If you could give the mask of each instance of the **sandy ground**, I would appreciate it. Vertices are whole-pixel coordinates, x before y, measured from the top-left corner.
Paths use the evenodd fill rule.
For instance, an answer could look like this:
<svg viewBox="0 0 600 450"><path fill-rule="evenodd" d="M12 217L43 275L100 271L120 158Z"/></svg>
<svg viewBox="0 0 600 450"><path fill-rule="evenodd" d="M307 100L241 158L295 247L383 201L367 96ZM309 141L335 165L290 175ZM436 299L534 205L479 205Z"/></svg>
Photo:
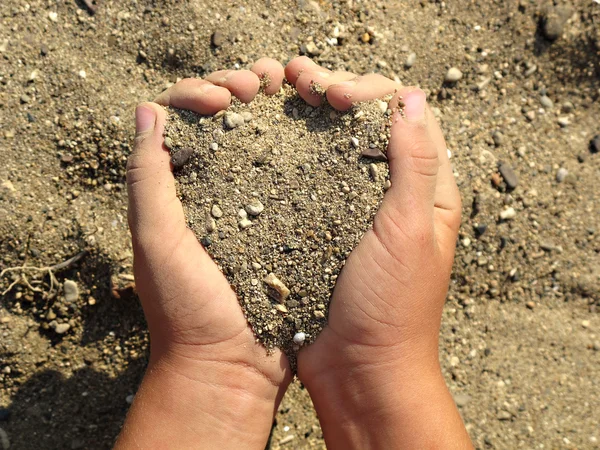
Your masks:
<svg viewBox="0 0 600 450"><path fill-rule="evenodd" d="M201 76L214 69L244 67L265 54L284 62L305 52L327 68L379 73L425 89L445 132L464 205L463 223L440 341L443 370L477 448L600 448L598 425L600 343L600 155L591 142L600 132L600 4L592 0L578 0L547 11L547 3L529 0L495 2L371 1L278 1L224 2L142 0L129 2L97 0L95 14L81 1L2 1L0 9L0 268L53 266L83 252L81 260L55 272L58 289L50 292L48 272L26 271L29 288L16 271L0 279L0 293L17 281L0 299L0 445L16 449L111 448L147 362L147 335L142 313L131 286L131 252L126 222L125 163L132 144L134 106L184 76ZM306 390L294 383L278 411L269 449L324 448L321 432ZM454 84L443 83L450 67L459 68L464 76ZM63 288L65 280L75 281L78 292ZM211 46L211 35L218 33L220 47Z"/></svg>

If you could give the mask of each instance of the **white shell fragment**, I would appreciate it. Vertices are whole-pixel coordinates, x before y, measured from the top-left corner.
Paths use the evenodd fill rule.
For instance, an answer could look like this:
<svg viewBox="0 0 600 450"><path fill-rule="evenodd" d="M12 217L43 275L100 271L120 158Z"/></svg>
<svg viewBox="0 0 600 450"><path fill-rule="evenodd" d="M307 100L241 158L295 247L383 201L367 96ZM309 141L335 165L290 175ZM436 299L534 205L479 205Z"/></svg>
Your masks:
<svg viewBox="0 0 600 450"><path fill-rule="evenodd" d="M285 300L290 294L290 290L285 286L283 282L276 277L274 273L270 273L264 280L264 283L270 288L268 292L269 295L279 301Z"/></svg>
<svg viewBox="0 0 600 450"><path fill-rule="evenodd" d="M294 335L293 340L294 343L299 345L303 344L306 338L306 334L303 332L299 332Z"/></svg>

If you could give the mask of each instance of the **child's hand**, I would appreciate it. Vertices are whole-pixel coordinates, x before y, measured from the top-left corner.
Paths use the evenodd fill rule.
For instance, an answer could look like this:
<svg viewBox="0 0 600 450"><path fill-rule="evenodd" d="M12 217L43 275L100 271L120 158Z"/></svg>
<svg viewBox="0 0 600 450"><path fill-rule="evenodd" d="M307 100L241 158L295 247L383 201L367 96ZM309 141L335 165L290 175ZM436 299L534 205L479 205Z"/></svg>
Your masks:
<svg viewBox="0 0 600 450"><path fill-rule="evenodd" d="M164 448L265 448L276 407L292 378L287 359L278 351L270 355L257 343L247 324L235 295L225 278L186 225L183 210L176 194L169 153L162 144L166 114L163 108L154 103L145 103L137 107L135 148L128 162L129 220L133 241L136 284L151 334L151 356L148 371L138 392L117 447ZM229 106L232 93L245 103L251 101L259 90L259 74L268 73L272 83L264 90L269 94L277 92L283 79L283 67L273 59L262 59L249 71L223 71L212 74L206 80L184 79L156 98L157 103L207 114L213 114Z"/></svg>
<svg viewBox="0 0 600 450"><path fill-rule="evenodd" d="M290 61L285 70L286 76L309 104L317 106L323 100L309 89L310 82L318 82L327 92L327 101L337 109L347 110L352 103L375 99L398 91L390 105L392 109L400 101L404 103L405 118L394 113L391 140L388 150L392 187L387 191L373 226L350 256L337 282L330 307L328 324L314 344L301 351L298 362L299 376L309 391L318 413L329 448L462 448L470 446L470 442L441 375L438 359L438 337L442 310L448 286L460 220L461 204L459 193L452 173L442 132L426 104L426 96L420 89L401 87L391 80L376 74L359 77L349 72L332 72L318 66L305 56Z"/></svg>

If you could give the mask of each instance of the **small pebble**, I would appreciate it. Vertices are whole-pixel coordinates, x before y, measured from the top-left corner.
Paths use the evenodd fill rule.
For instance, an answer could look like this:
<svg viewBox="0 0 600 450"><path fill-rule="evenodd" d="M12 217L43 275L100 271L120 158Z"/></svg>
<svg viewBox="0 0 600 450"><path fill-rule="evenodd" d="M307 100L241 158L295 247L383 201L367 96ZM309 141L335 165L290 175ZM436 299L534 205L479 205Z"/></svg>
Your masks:
<svg viewBox="0 0 600 450"><path fill-rule="evenodd" d="M212 143L211 143L209 148L213 151L217 151L219 147L218 144L219 143L214 142Z"/></svg>
<svg viewBox="0 0 600 450"><path fill-rule="evenodd" d="M167 136L167 137L164 138L164 143L165 147L166 147L170 150L172 150L174 146L171 138Z"/></svg>
<svg viewBox="0 0 600 450"><path fill-rule="evenodd" d="M492 138L496 147L499 147L503 145L505 139L503 134L499 131L495 131L492 136Z"/></svg>
<svg viewBox="0 0 600 450"><path fill-rule="evenodd" d="M61 324L56 324L54 331L58 334L63 334L67 332L70 328L70 325L67 323L59 323Z"/></svg>
<svg viewBox="0 0 600 450"><path fill-rule="evenodd" d="M511 220L515 218L516 216L516 212L514 208L513 207L509 207L508 209L502 211L499 215L502 220Z"/></svg>
<svg viewBox="0 0 600 450"><path fill-rule="evenodd" d="M217 48L220 47L224 44L226 38L225 37L224 33L219 30L216 30L211 36L211 45Z"/></svg>
<svg viewBox="0 0 600 450"><path fill-rule="evenodd" d="M561 183L564 181L568 174L569 173L567 169L562 167L560 168L559 168L556 174L556 178L557 182Z"/></svg>
<svg viewBox="0 0 600 450"><path fill-rule="evenodd" d="M283 301L289 296L291 292L285 285L274 273L270 273L263 281L269 288L268 292L270 296L274 298L279 301Z"/></svg>
<svg viewBox="0 0 600 450"><path fill-rule="evenodd" d="M547 96L546 97L545 95L540 98L540 102L542 106L546 109L552 109L554 105L552 100Z"/></svg>
<svg viewBox="0 0 600 450"><path fill-rule="evenodd" d="M127 404L131 405L133 403L134 399L134 395L133 394L129 394L131 395L126 396L125 400Z"/></svg>
<svg viewBox="0 0 600 450"><path fill-rule="evenodd" d="M499 167L500 172L509 189L515 189L518 184L518 178L512 167L506 163L502 163Z"/></svg>
<svg viewBox="0 0 600 450"><path fill-rule="evenodd" d="M293 337L293 342L299 345L303 344L306 338L306 334L303 332L297 332Z"/></svg>
<svg viewBox="0 0 600 450"><path fill-rule="evenodd" d="M247 213L253 216L257 216L261 214L264 209L264 205L257 199L255 199L245 206L245 209Z"/></svg>
<svg viewBox="0 0 600 450"><path fill-rule="evenodd" d="M244 119L242 115L237 113L231 112L227 112L224 116L224 124L226 128L233 129L243 125L244 123Z"/></svg>
<svg viewBox="0 0 600 450"><path fill-rule="evenodd" d="M220 218L223 216L223 212L219 206L215 204L214 204L211 209L211 215L215 218Z"/></svg>
<svg viewBox="0 0 600 450"><path fill-rule="evenodd" d="M590 149L591 153L600 153L600 134L598 135L597 135L591 140L590 145Z"/></svg>
<svg viewBox="0 0 600 450"><path fill-rule="evenodd" d="M559 117L557 120L557 121L560 126L564 128L568 126L570 123L569 118L567 117Z"/></svg>
<svg viewBox="0 0 600 450"><path fill-rule="evenodd" d="M463 78L463 74L457 67L453 67L448 70L448 71L445 76L445 81L449 83L453 83L458 81Z"/></svg>
<svg viewBox="0 0 600 450"><path fill-rule="evenodd" d="M242 218L238 223L239 227L243 230L244 230L252 226L252 221L246 218Z"/></svg>
<svg viewBox="0 0 600 450"><path fill-rule="evenodd" d="M207 220L206 227L207 232L209 232L210 233L215 231L217 227L216 221L211 217L210 216Z"/></svg>
<svg viewBox="0 0 600 450"><path fill-rule="evenodd" d="M404 64L406 68L410 68L413 67L416 61L417 57L416 53L412 52L414 53L410 53L407 57Z"/></svg>
<svg viewBox="0 0 600 450"><path fill-rule="evenodd" d="M76 282L69 280L65 280L63 284L63 291L66 302L72 302L76 301L79 297L79 291Z"/></svg>
<svg viewBox="0 0 600 450"><path fill-rule="evenodd" d="M378 149L369 147L365 149L361 152L361 156L379 161L387 161L387 157L383 152Z"/></svg>
<svg viewBox="0 0 600 450"><path fill-rule="evenodd" d="M249 123L251 120L252 122L253 117L252 113L249 111L243 111L241 114L242 117L244 121L244 123Z"/></svg>
<svg viewBox="0 0 600 450"><path fill-rule="evenodd" d="M359 141L356 137L352 137L351 139L351 143L354 148L358 148L359 146Z"/></svg>
<svg viewBox="0 0 600 450"><path fill-rule="evenodd" d="M184 166L190 159L194 152L193 148L187 147L176 152L171 154L171 162L176 170Z"/></svg>

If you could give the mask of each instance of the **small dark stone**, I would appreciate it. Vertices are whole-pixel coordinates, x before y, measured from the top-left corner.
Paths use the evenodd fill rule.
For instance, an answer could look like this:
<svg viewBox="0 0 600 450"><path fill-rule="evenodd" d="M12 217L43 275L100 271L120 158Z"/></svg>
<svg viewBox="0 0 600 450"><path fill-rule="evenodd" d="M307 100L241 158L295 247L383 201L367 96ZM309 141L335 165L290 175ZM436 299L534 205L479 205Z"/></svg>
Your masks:
<svg viewBox="0 0 600 450"><path fill-rule="evenodd" d="M516 174L512 168L506 163L501 163L499 167L500 174L501 174L509 189L515 189L518 184L518 178Z"/></svg>
<svg viewBox="0 0 600 450"><path fill-rule="evenodd" d="M35 116L34 116L28 112L27 113L27 119L29 123L34 123L36 120Z"/></svg>
<svg viewBox="0 0 600 450"><path fill-rule="evenodd" d="M600 153L600 134L598 135L597 135L591 140L590 145L590 149L591 153Z"/></svg>
<svg viewBox="0 0 600 450"><path fill-rule="evenodd" d="M212 245L212 239L211 241L210 237L206 236L201 240L201 244L205 247L210 247L208 246Z"/></svg>
<svg viewBox="0 0 600 450"><path fill-rule="evenodd" d="M587 161L588 155L585 153L580 153L577 157L579 163L585 163Z"/></svg>
<svg viewBox="0 0 600 450"><path fill-rule="evenodd" d="M387 161L387 156L377 148L366 148L361 152L361 156L379 161Z"/></svg>
<svg viewBox="0 0 600 450"><path fill-rule="evenodd" d="M11 411L7 408L0 408L0 422L8 421L11 415Z"/></svg>
<svg viewBox="0 0 600 450"><path fill-rule="evenodd" d="M479 237L483 235L487 230L487 225L485 224L478 224L474 226L474 230L476 233L477 237Z"/></svg>
<svg viewBox="0 0 600 450"><path fill-rule="evenodd" d="M222 31L217 30L212 34L211 39L211 44L215 47L221 47L225 42L225 36Z"/></svg>
<svg viewBox="0 0 600 450"><path fill-rule="evenodd" d="M190 159L194 152L193 148L186 147L176 152L171 154L171 162L176 169L183 167Z"/></svg>

